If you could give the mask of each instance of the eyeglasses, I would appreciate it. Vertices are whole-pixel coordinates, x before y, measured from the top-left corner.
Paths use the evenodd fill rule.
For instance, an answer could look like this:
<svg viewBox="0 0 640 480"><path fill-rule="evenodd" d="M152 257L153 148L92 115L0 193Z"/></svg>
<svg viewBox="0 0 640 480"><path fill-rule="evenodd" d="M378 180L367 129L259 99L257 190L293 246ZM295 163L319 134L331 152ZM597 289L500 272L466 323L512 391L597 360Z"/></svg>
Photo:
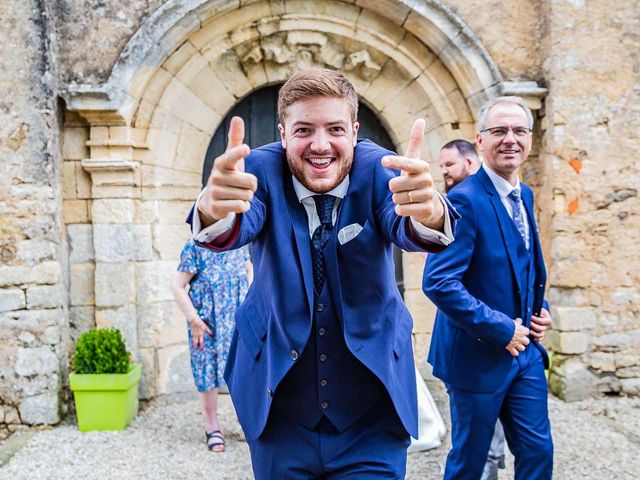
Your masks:
<svg viewBox="0 0 640 480"><path fill-rule="evenodd" d="M480 130L480 133L488 132L494 138L498 139L502 139L506 137L509 131L512 131L515 137L522 138L526 136L533 131L532 129L525 127L505 127L499 126L497 127L487 128Z"/></svg>

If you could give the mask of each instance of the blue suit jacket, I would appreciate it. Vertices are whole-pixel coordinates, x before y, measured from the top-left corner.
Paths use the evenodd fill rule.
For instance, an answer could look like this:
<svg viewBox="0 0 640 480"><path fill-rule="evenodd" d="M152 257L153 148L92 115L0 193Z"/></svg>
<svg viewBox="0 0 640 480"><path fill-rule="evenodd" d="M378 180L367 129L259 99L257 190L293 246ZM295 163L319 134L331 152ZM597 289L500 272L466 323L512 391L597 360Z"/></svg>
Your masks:
<svg viewBox="0 0 640 480"><path fill-rule="evenodd" d="M531 319L526 317L525 298L528 289L517 276L517 260L516 245L520 239L512 221L490 179L484 170L480 170L454 188L447 197L461 216L456 228L455 240L448 249L441 254L428 257L423 279L423 290L438 308L428 360L434 367L433 374L455 387L481 392L498 391L504 386L513 358L504 348L512 339L515 328L513 319L520 317L527 327ZM533 285L533 313L538 314L543 306L549 308L544 299L546 272L533 211L533 193L527 185L521 184L523 201L528 216L535 281ZM540 349L546 364L547 356L542 345L532 342Z"/></svg>
<svg viewBox="0 0 640 480"><path fill-rule="evenodd" d="M253 150L246 160L246 170L257 176L258 187L248 212L240 216L234 235L222 249L235 249L252 242L255 277L245 300L236 313L236 329L229 353L225 376L239 420L248 439L256 439L265 427L275 390L293 364L292 352L301 353L310 335L314 297L310 237L306 212L296 196L284 151L278 142ZM414 241L408 233L408 220L395 214L387 182L398 173L381 166L381 157L391 153L365 139L356 145L348 192L340 205L334 232L325 249L328 281L347 345L351 352L378 377L387 389L406 431L417 436L416 388L411 337L412 319L399 294L395 281L391 242L408 251L440 251L444 246ZM355 222L364 227L357 237L342 245L337 240L337 231ZM216 249L215 245L203 245Z"/></svg>

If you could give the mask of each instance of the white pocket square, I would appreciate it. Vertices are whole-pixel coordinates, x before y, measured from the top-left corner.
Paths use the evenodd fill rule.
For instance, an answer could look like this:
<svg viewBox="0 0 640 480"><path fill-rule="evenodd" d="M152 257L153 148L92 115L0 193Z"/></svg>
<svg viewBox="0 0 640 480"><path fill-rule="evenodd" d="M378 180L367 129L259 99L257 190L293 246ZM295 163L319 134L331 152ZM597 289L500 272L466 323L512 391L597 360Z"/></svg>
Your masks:
<svg viewBox="0 0 640 480"><path fill-rule="evenodd" d="M338 240L341 245L343 245L352 240L363 230L363 227L357 223L356 223L343 227L338 233Z"/></svg>

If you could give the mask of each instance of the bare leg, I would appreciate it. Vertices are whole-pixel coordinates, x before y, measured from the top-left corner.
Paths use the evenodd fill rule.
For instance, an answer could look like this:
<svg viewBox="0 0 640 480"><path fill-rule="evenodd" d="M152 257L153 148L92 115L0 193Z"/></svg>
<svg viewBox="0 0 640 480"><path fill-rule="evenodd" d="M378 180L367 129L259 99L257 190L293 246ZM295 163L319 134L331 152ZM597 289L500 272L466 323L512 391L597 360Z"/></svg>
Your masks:
<svg viewBox="0 0 640 480"><path fill-rule="evenodd" d="M220 431L220 426L217 414L218 389L216 388L205 392L201 392L200 395L201 403L205 419L205 430L209 433ZM219 437L215 437L208 440L208 445L211 446L211 450L215 452L224 451L224 444Z"/></svg>

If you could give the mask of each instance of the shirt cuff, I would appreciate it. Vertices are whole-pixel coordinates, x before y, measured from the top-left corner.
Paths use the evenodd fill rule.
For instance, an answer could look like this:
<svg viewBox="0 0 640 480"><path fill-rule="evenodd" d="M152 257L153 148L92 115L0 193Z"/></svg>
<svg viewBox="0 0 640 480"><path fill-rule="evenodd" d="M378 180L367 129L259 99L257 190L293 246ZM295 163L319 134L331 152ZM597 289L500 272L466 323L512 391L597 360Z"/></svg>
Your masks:
<svg viewBox="0 0 640 480"><path fill-rule="evenodd" d="M232 212L227 215L224 219L219 220L210 226L203 229L201 223L197 206L205 190L202 190L197 199L196 202L194 214L192 220L192 236L194 240L203 243L210 243L222 236L231 232L235 224L236 214Z"/></svg>
<svg viewBox="0 0 640 480"><path fill-rule="evenodd" d="M446 246L450 244L454 239L451 223L451 218L449 213L449 209L442 196L439 192L435 191L439 200L443 206L445 218L444 221L444 233L427 227L411 218L411 224L416 234L420 240L442 245Z"/></svg>

